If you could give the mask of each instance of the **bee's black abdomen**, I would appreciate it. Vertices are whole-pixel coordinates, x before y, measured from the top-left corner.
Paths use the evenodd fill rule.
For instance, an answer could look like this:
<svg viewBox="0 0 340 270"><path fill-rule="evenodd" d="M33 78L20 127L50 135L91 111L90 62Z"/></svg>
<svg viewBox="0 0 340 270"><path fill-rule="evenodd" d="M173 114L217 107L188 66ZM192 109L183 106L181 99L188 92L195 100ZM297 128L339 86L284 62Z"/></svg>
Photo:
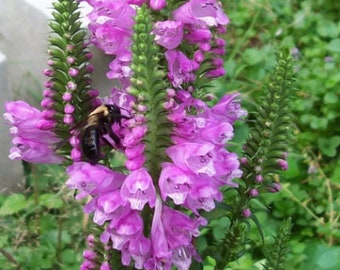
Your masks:
<svg viewBox="0 0 340 270"><path fill-rule="evenodd" d="M122 150L122 145L119 137L112 129L112 125L116 123L121 127L121 120L124 119L130 119L130 118L121 114L120 108L116 105L109 104L105 104L98 107L89 114L86 120L86 126L83 128L81 136L81 143L82 151L83 155L89 163L94 164L98 163L101 157L101 142L102 142L116 149ZM105 137L106 134L111 140Z"/></svg>
<svg viewBox="0 0 340 270"><path fill-rule="evenodd" d="M101 135L99 130L98 127L94 126L87 126L83 131L81 142L82 150L83 154L87 159L89 163L94 164L98 163L101 154L100 149L100 137Z"/></svg>

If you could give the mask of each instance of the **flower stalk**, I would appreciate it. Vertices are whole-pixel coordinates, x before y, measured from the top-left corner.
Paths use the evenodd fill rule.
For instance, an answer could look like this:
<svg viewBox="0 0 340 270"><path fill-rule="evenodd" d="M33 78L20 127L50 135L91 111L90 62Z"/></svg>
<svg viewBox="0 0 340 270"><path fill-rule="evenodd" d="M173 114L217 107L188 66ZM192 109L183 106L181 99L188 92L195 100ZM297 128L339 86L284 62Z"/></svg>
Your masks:
<svg viewBox="0 0 340 270"><path fill-rule="evenodd" d="M223 260L217 260L217 269L223 269L229 262L237 259L240 253L241 242L235 240L245 224L249 224L249 220L253 220L258 228L263 242L263 233L259 222L252 208L252 200L258 200L260 197L260 192L278 192L281 188L280 183L275 181L275 176L281 171L287 169L287 150L292 140L292 115L290 105L293 97L294 85L293 86L294 79L293 60L288 50L282 50L277 53L277 64L272 73L267 84L263 99L254 115L256 117L250 130L249 137L244 146L244 157L241 161L241 167L243 172L237 192L238 197L235 202L227 201L226 203L232 205L231 210L228 216L230 219L230 226L223 241L223 248L221 254L216 258L223 258ZM243 242L247 242L246 233L243 233L244 238L240 238Z"/></svg>
<svg viewBox="0 0 340 270"><path fill-rule="evenodd" d="M70 1L58 0L52 4L53 6L52 19L49 24L53 34L50 35L48 52L49 56L48 67L44 70L44 74L48 77L48 81L45 83L44 98L41 103L43 109L44 121L40 121L42 126L49 122L50 124L45 128L54 132L60 138L68 143L60 143L57 147L58 153L64 156L70 156L74 160L79 160L80 152L79 146L73 144L73 150L70 146L69 142L71 130L73 126L83 120L93 108L100 104L96 98L98 93L90 88L91 81L90 76L93 70L92 66L89 62L92 56L87 45L86 36L86 31L81 28L79 5L77 1Z"/></svg>
<svg viewBox="0 0 340 270"><path fill-rule="evenodd" d="M151 33L153 26L150 16L150 11L144 4L138 11L135 18L134 33L132 37L133 44L132 49L132 60L131 67L133 74L131 81L132 85L128 90L129 93L133 93L136 99L136 107L141 106L145 107L144 115L147 126L147 131L143 140L145 144L145 157L146 161L145 166L154 180L159 179L160 171L160 164L166 160L165 150L170 144L171 125L168 119L163 105L166 101L166 91L163 90L171 87L167 82L164 68L161 68L160 62L161 58L159 47L154 44L154 35Z"/></svg>

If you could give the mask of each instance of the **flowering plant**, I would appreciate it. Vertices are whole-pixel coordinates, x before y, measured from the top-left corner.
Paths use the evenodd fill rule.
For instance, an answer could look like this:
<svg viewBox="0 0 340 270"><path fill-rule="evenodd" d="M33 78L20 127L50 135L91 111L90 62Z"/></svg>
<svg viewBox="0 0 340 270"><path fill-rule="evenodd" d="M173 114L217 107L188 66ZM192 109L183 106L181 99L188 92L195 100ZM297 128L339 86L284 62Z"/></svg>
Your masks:
<svg viewBox="0 0 340 270"><path fill-rule="evenodd" d="M22 101L7 102L5 117L10 124L14 147L10 151L10 158L39 163L63 163L69 178L65 185L77 191L75 199L90 198L83 209L91 215L100 232L89 235L81 269L111 269L118 264L139 269L188 269L208 255L214 257L217 269L223 269L229 262L237 257L238 249L246 240L242 235L243 226L250 218L259 224L251 209L251 202L258 197L260 191L278 192L280 185L272 179L277 171L286 168L286 147L290 126L289 93L291 88L292 70L289 55L279 52L278 67L274 71L249 139L245 144L243 156L240 160L237 154L228 150L227 146L234 135L234 123L248 115L241 107L238 93L227 93L216 102L208 84L213 80L224 75L223 60L225 49L224 35L229 20L218 0L161 1L153 0L86 0L93 10L89 13L88 32L80 28L78 4L75 0L59 0L54 3L53 19L49 24L54 33L49 39L50 43L48 67L44 72L47 77L41 111ZM113 58L106 76L116 82L109 97L99 97L99 92L91 87L90 75L94 68L89 62L92 56L88 48L91 43ZM215 219L228 216L230 225L223 238L204 250L198 251L195 242L202 228L206 227L215 214ZM123 153L124 159L123 166L115 166L111 153ZM230 202L226 195L234 192L238 193ZM88 156L86 146L92 148ZM112 115L109 108L116 109Z"/></svg>

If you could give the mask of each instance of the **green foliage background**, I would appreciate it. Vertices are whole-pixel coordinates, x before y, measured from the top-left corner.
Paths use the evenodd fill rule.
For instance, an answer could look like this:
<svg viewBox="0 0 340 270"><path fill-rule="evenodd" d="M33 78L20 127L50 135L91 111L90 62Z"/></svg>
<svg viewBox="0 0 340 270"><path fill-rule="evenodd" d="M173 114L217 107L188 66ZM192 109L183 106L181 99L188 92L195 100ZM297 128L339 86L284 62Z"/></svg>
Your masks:
<svg viewBox="0 0 340 270"><path fill-rule="evenodd" d="M274 242L273 237L283 220L291 216L293 224L286 269L305 270L310 269L333 270L340 269L340 232L339 221L340 195L340 163L339 158L340 136L340 71L340 2L323 0L278 0L221 0L231 21L225 36L227 43L227 52L225 60L226 76L214 82L217 96L232 91L239 91L243 100L243 105L251 112L255 107L262 93L264 82L268 73L275 64L275 52L282 46L290 48L295 58L297 97L293 104L296 139L289 148L289 170L279 177L283 188L280 193L264 194L263 198L269 207L269 211L259 205L256 214L261 223L265 238L265 248L262 247L259 235L255 226L251 229L250 236L254 241L250 243L246 254L236 261L229 264L228 269L264 269L263 250L269 249ZM65 178L62 169L52 166L37 166L31 167L26 165L26 177L27 190L26 194L0 195L0 264L2 269L79 269L86 231L83 226L86 221L78 202L74 203L73 194L64 187ZM235 142L243 142L247 134L247 126L243 124L237 127ZM214 236L218 238L224 231L223 223L212 222ZM205 269L213 269L214 261L208 257L204 262Z"/></svg>
<svg viewBox="0 0 340 270"><path fill-rule="evenodd" d="M282 175L280 181L284 189L278 194L271 194L263 196L270 207L270 215L267 211L257 212L266 236L270 238L278 224L287 217L292 217L293 224L290 248L286 269L340 269L340 261L339 257L340 245L339 209L340 205L340 166L339 158L340 132L338 123L340 119L340 21L340 2L316 0L292 1L256 0L258 1L222 1L231 20L226 37L229 52L226 56L225 65L227 72L226 78L218 81L217 86L221 94L225 91L240 91L246 107L251 112L261 96L266 74L275 64L275 51L281 47L289 47L295 58L297 97L293 105L296 138L289 150L289 170ZM256 263L256 252L243 257L232 269L262 269ZM241 127L239 133L243 132Z"/></svg>

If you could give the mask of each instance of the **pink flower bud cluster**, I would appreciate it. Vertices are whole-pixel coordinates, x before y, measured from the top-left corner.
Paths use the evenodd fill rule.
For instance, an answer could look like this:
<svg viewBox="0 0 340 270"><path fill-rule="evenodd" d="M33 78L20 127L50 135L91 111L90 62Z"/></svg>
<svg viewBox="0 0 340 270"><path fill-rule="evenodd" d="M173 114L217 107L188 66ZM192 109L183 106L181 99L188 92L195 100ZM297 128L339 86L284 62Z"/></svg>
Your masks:
<svg viewBox="0 0 340 270"><path fill-rule="evenodd" d="M45 119L42 112L23 101L13 101L5 103L5 107L6 113L4 113L4 117L8 124L11 125L10 132L12 136L12 142L14 146L10 150L9 158L12 160L24 160L28 162L37 163L53 164L62 162L63 158L54 153L53 145L59 141L53 132L44 128Z"/></svg>
<svg viewBox="0 0 340 270"><path fill-rule="evenodd" d="M164 201L167 197L171 198L176 205L182 205L198 215L200 209L207 211L211 210L215 207L214 200L221 201L223 197L219 189L222 185L235 185L232 181L235 177L240 177L242 173L239 169L239 163L237 155L226 150L225 145L233 136L233 123L247 113L240 107L235 95L226 95L214 106L210 108L202 101L194 98L187 91L178 91L175 97L177 104L171 112L168 117L175 125L172 138L174 144L167 149L166 152L172 162L162 164L162 172L159 180L160 190Z"/></svg>
<svg viewBox="0 0 340 270"><path fill-rule="evenodd" d="M42 92L44 97L40 104L44 108L43 115L45 120L44 124L48 130L54 128L60 117L61 117L64 124L71 126L74 124L74 116L75 108L72 100L75 95L79 95L79 92L75 94L78 89L77 82L80 80L77 78L79 71L84 66L79 66L76 58L72 56L73 54L73 46L68 46L69 50L67 52L66 60L63 65L68 69L68 80L61 93L60 85L56 85L57 82L53 79L55 72L56 65L59 63L60 59L54 61L50 59L48 62L49 67L43 71L44 76L51 77L44 85L46 89ZM97 98L99 92L93 91L89 91L89 98L93 104L91 104L95 107L101 104ZM93 72L93 67L87 64L86 68L89 73ZM85 58L91 59L93 54L87 53ZM51 57L53 57L53 50L50 50ZM61 104L63 108L59 108ZM67 75L64 74L65 78Z"/></svg>
<svg viewBox="0 0 340 270"><path fill-rule="evenodd" d="M222 57L225 53L225 43L223 39L218 38L217 34L225 33L229 19L223 11L220 2L213 0L190 0L181 6L172 13L170 20L162 21L155 23L153 32L155 35L155 42L166 49L165 55L168 62L168 66L169 72L168 76L174 88L181 88L183 83L192 83L196 78L195 74L206 57L208 55L211 67L206 76L213 78L223 76L225 73ZM185 42L191 45L197 45L197 50L191 55L185 55L181 50L181 44Z"/></svg>
<svg viewBox="0 0 340 270"><path fill-rule="evenodd" d="M164 48L169 71L168 76L170 81L175 88L181 88L183 84L193 82L197 78L195 74L208 55L210 65L209 71L206 72L206 76L213 78L223 76L225 73L222 57L225 53L225 40L218 38L218 34L224 33L229 20L223 11L220 2L216 0L190 0L172 12L168 20L155 22L153 33L155 36L155 42ZM93 7L93 11L88 16L90 20L89 28L92 33L91 41L106 53L115 56L114 60L109 65L110 70L107 74L108 79L115 79L119 81L123 87L129 86L132 73L130 66L132 58L131 54L133 18L136 14L136 5L140 6L146 2L152 9L157 10L163 9L166 5L166 0L120 0L98 1L86 0ZM184 54L179 47L183 42L197 46L197 50L190 55Z"/></svg>

